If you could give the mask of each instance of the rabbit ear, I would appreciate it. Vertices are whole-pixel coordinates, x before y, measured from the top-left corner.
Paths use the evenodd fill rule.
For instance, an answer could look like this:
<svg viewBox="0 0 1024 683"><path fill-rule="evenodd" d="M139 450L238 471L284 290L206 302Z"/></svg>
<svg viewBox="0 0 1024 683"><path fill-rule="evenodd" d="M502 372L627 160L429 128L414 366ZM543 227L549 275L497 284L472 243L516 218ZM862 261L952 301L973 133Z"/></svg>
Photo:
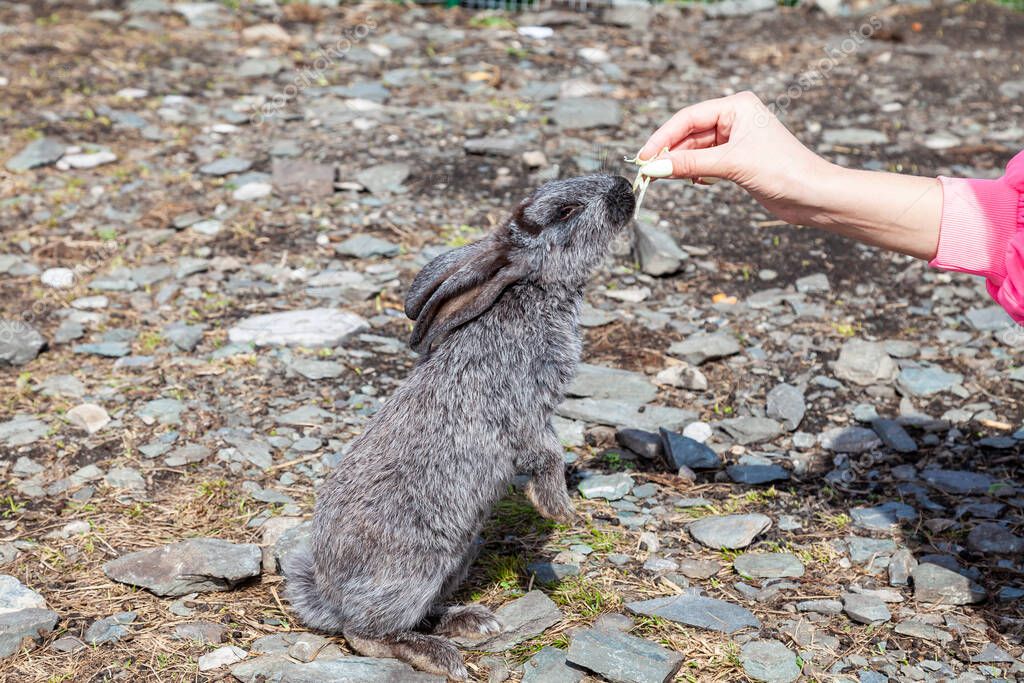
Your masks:
<svg viewBox="0 0 1024 683"><path fill-rule="evenodd" d="M406 314L416 321L409 344L420 353L427 351L450 332L488 310L506 288L526 275L529 269L526 263L510 260L507 249L493 240L484 240L435 258L416 278L406 300Z"/></svg>

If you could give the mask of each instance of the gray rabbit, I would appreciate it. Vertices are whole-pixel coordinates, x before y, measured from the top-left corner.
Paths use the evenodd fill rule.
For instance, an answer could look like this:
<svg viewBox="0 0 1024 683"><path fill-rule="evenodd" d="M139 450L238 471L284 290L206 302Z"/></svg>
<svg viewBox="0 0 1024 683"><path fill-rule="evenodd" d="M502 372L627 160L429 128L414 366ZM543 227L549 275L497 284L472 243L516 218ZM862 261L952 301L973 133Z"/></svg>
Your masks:
<svg viewBox="0 0 1024 683"><path fill-rule="evenodd" d="M483 239L435 258L417 275L406 297L405 312L415 323L410 344L422 354L409 377L377 413L317 493L310 552L294 554L285 567L288 599L306 626L343 635L354 650L366 656L399 658L419 669L464 681L468 675L461 655L449 637L497 634L503 625L481 605L449 606L443 604L466 576L483 523L518 472L531 475L525 493L542 516L569 524L576 518L566 487L562 449L550 419L575 371L581 351L578 318L585 284L620 230L630 221L635 201L629 182L618 176L592 175L547 183L520 204L506 222Z"/></svg>

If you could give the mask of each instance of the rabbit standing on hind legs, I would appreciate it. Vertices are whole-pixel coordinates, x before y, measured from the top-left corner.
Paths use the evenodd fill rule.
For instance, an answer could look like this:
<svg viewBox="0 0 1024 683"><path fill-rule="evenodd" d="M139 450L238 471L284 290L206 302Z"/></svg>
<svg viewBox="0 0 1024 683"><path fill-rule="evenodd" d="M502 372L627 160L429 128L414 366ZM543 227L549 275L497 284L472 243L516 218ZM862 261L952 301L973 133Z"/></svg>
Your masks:
<svg viewBox="0 0 1024 683"><path fill-rule="evenodd" d="M465 681L467 674L461 654L448 637L499 633L502 625L484 606L445 606L445 602L464 578L475 553L475 541L493 507L517 473L532 475L525 492L542 516L570 524L576 517L566 487L562 449L550 419L574 373L581 351L578 318L585 284L619 232L630 220L635 201L629 182L618 176L596 175L547 183L522 202L505 223L481 240L435 258L417 275L406 297L406 314L416 322L410 344L422 354L407 380L379 410L319 490L309 552L292 554L285 566L288 599L306 626L343 635L355 651L367 656L396 657L422 670Z"/></svg>

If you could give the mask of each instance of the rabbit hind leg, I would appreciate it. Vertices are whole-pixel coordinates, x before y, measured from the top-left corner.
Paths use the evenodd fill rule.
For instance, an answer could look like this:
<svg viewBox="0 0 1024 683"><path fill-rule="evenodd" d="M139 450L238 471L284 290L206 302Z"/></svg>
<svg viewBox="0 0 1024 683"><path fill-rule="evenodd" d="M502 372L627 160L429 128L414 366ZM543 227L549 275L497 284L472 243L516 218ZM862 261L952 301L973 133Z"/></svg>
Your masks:
<svg viewBox="0 0 1024 683"><path fill-rule="evenodd" d="M503 626L499 619L487 608L478 604L459 606L450 606L438 610L438 620L432 633L452 637L462 637L474 639L496 635L502 631Z"/></svg>
<svg viewBox="0 0 1024 683"><path fill-rule="evenodd" d="M423 634L412 631L403 632L383 637L374 637L364 636L345 630L344 636L349 645L361 655L369 657L383 657L399 659L419 670L444 676L456 681L468 681L468 674L462 656L454 644L449 640L440 636Z"/></svg>

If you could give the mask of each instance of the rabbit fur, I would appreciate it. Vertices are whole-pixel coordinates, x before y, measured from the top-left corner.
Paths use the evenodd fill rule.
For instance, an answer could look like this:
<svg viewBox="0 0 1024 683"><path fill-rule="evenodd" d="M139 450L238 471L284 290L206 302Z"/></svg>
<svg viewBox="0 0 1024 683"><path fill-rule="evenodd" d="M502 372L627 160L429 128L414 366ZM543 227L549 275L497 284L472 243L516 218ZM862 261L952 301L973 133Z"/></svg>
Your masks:
<svg viewBox="0 0 1024 683"><path fill-rule="evenodd" d="M628 181L618 176L596 175L549 182L520 204L509 219L482 240L436 257L416 276L406 298L406 314L416 321L410 343L422 354L409 376L375 415L318 491L309 549L293 552L285 564L287 598L307 627L343 634L352 647L363 655L397 657L420 669L463 681L467 675L461 655L447 636L479 636L499 633L502 624L483 606L447 607L443 604L464 578L475 555L476 540L492 509L518 473L531 475L525 493L542 516L569 524L576 518L566 487L562 449L550 419L575 371L582 350L578 319L585 284L621 229L629 222L635 201ZM433 633L420 632L433 621Z"/></svg>

